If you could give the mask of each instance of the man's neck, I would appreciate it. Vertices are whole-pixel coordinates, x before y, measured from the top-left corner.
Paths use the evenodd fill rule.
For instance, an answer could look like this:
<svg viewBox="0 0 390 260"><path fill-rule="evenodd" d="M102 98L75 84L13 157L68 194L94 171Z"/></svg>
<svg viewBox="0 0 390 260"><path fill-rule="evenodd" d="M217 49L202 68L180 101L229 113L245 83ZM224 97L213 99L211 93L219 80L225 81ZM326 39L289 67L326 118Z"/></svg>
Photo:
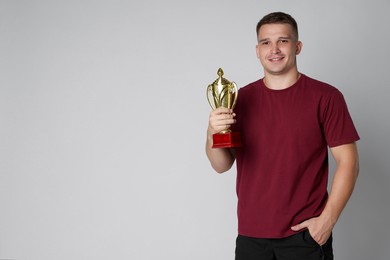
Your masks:
<svg viewBox="0 0 390 260"><path fill-rule="evenodd" d="M276 90L280 90L288 88L296 83L300 77L301 74L297 71L294 71L286 75L275 75L267 73L266 72L263 81L267 88Z"/></svg>

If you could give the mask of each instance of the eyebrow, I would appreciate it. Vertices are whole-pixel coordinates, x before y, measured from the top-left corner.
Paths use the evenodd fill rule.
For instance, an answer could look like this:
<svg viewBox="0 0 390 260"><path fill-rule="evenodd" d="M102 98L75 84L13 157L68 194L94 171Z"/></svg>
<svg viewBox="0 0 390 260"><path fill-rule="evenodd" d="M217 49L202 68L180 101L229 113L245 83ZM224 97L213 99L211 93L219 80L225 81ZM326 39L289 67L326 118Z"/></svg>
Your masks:
<svg viewBox="0 0 390 260"><path fill-rule="evenodd" d="M279 37L278 40L290 40L293 38L288 36L282 36L284 37ZM259 39L258 42L259 43L263 42L268 41L271 39L269 38L265 38L263 39Z"/></svg>

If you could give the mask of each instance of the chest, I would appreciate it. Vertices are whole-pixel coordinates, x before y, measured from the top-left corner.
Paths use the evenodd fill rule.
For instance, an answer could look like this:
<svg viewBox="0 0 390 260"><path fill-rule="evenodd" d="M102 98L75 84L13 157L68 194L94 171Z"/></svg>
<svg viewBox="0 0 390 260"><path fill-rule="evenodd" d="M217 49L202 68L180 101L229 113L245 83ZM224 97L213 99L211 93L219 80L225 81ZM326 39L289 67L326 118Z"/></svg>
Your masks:
<svg viewBox="0 0 390 260"><path fill-rule="evenodd" d="M264 142L269 142L281 144L295 142L299 143L320 142L323 138L322 128L320 120L320 116L321 112L319 108L320 98L306 93L293 93L273 94L258 93L248 97L246 103L238 116L240 117L241 131L245 140L261 140Z"/></svg>

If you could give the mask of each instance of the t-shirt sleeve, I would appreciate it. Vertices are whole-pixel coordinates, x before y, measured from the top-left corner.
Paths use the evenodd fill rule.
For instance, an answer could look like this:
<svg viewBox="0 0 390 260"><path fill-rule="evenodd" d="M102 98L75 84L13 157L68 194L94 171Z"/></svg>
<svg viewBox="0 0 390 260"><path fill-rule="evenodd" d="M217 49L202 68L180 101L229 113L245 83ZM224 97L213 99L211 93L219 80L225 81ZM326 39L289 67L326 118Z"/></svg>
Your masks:
<svg viewBox="0 0 390 260"><path fill-rule="evenodd" d="M323 104L323 112L322 125L325 138L329 147L333 147L354 142L360 139L351 117L348 110L347 105L343 96L341 92L336 89L331 92L327 99L325 99L325 104Z"/></svg>

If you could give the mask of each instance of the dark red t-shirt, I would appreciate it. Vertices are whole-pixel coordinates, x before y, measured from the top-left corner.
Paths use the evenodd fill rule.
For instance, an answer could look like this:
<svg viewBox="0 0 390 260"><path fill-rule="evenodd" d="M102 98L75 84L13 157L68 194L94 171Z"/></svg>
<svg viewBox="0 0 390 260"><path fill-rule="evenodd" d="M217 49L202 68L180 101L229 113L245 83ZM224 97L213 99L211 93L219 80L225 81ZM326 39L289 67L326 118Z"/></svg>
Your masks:
<svg viewBox="0 0 390 260"><path fill-rule="evenodd" d="M236 149L238 210L238 230L239 234L252 237L267 238L280 238L289 236L296 233L289 228L307 219L320 215L327 201L328 163L328 155L327 148L349 143L359 140L358 134L354 126L342 94L334 87L306 76L302 74L298 81L289 88L281 90L271 90L264 85L263 80L259 80L240 89L235 110L237 122L232 129L240 132L243 144L243 148Z"/></svg>

